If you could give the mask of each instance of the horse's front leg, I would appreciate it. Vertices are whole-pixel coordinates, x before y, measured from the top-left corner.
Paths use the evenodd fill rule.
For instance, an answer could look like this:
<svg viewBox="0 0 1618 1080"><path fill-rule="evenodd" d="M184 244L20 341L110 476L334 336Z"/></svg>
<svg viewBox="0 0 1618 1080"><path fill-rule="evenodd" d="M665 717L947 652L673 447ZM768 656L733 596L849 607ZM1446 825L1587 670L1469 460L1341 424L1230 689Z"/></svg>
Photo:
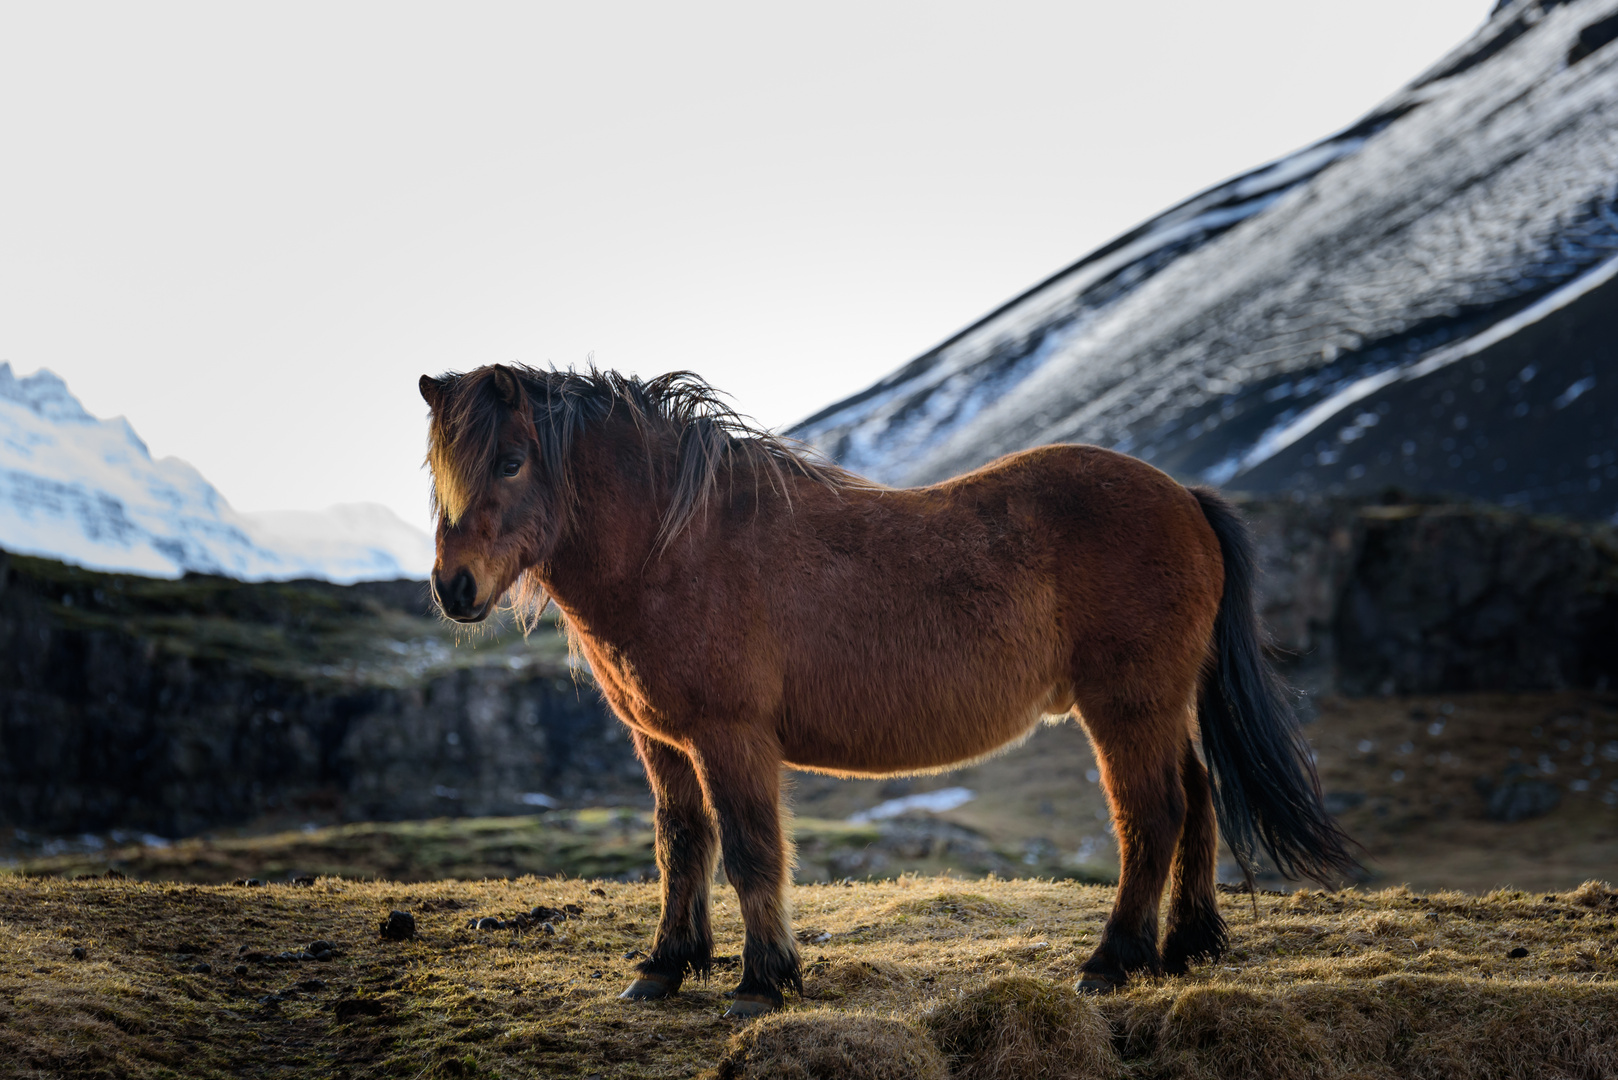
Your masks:
<svg viewBox="0 0 1618 1080"><path fill-rule="evenodd" d="M620 996L627 999L657 999L676 992L688 971L706 977L711 969L712 937L709 916L709 896L717 852L714 824L705 806L701 787L690 759L681 751L636 732L633 737L656 800L656 856L660 874L662 906L660 920L649 957L637 965L638 976Z"/></svg>
<svg viewBox="0 0 1618 1080"><path fill-rule="evenodd" d="M773 739L744 729L731 729L703 741L693 755L708 799L718 819L726 876L737 891L745 929L742 977L726 1017L748 1017L776 1009L784 1005L783 990L789 986L802 993L801 968L785 893L791 863L790 850L781 828L780 789L781 753Z"/></svg>

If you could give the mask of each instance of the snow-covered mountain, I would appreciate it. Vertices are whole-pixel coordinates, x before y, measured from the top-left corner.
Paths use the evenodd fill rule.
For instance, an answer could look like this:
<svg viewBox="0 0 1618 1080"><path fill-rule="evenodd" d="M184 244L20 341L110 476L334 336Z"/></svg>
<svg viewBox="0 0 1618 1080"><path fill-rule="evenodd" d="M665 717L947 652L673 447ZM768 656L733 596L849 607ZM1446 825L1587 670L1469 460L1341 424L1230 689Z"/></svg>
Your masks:
<svg viewBox="0 0 1618 1080"><path fill-rule="evenodd" d="M809 418L792 430L843 464L891 484L929 483L1020 448L1061 440L1097 443L1136 454L1182 478L1257 492L1370 492L1388 487L1456 493L1590 518L1618 515L1618 43L1618 0L1517 0L1499 5L1478 33L1351 129L1198 194L1063 270L867 389Z"/></svg>
<svg viewBox="0 0 1618 1080"><path fill-rule="evenodd" d="M195 570L248 580L318 578L340 582L426 576L433 557L433 540L381 505L355 503L319 512L292 512L238 513L194 467L173 457L156 461L125 418L99 419L87 412L59 377L46 369L18 379L8 363L0 363L0 549L42 555L93 568L171 577Z"/></svg>

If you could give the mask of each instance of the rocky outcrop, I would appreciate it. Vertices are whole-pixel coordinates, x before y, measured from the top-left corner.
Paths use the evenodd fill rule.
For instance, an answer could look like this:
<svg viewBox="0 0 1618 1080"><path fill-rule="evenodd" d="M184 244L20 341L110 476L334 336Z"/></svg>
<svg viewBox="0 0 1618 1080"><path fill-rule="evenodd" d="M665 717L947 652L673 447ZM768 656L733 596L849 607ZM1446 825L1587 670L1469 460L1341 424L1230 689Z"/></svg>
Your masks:
<svg viewBox="0 0 1618 1080"><path fill-rule="evenodd" d="M57 835L114 828L174 835L265 816L341 820L532 812L548 803L647 802L646 786L623 729L602 704L587 676L575 677L553 632L543 627L528 641L510 630L464 640L427 613L420 582L372 583L345 587L316 582L250 584L198 575L174 581L92 572L45 560L0 555L0 823Z"/></svg>
<svg viewBox="0 0 1618 1080"><path fill-rule="evenodd" d="M1246 504L1263 555L1261 612L1293 677L1309 689L1356 695L1455 692L1618 688L1618 533L1611 527L1530 516L1485 505L1276 500Z"/></svg>

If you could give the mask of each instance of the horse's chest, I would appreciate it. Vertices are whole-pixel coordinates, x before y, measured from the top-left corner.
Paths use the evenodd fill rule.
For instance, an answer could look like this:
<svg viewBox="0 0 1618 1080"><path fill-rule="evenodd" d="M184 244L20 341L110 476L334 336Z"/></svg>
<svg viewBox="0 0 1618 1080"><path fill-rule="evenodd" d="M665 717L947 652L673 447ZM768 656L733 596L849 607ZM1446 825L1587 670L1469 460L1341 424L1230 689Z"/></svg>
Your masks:
<svg viewBox="0 0 1618 1080"><path fill-rule="evenodd" d="M705 721L735 716L741 709L729 681L689 657L681 657L677 649L597 647L585 650L597 682L615 712L628 726L665 741L683 743L691 741Z"/></svg>

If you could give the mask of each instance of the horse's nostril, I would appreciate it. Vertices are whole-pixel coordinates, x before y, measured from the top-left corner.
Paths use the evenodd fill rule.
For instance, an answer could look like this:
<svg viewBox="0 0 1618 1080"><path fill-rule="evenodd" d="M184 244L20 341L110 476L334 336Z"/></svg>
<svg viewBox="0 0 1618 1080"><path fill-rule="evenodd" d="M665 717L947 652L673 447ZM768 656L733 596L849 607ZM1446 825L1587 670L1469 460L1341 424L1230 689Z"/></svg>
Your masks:
<svg viewBox="0 0 1618 1080"><path fill-rule="evenodd" d="M453 614L469 611L475 602L477 589L475 580L468 570L463 568L446 583L440 575L435 573L432 578L432 587L440 605L445 611Z"/></svg>

